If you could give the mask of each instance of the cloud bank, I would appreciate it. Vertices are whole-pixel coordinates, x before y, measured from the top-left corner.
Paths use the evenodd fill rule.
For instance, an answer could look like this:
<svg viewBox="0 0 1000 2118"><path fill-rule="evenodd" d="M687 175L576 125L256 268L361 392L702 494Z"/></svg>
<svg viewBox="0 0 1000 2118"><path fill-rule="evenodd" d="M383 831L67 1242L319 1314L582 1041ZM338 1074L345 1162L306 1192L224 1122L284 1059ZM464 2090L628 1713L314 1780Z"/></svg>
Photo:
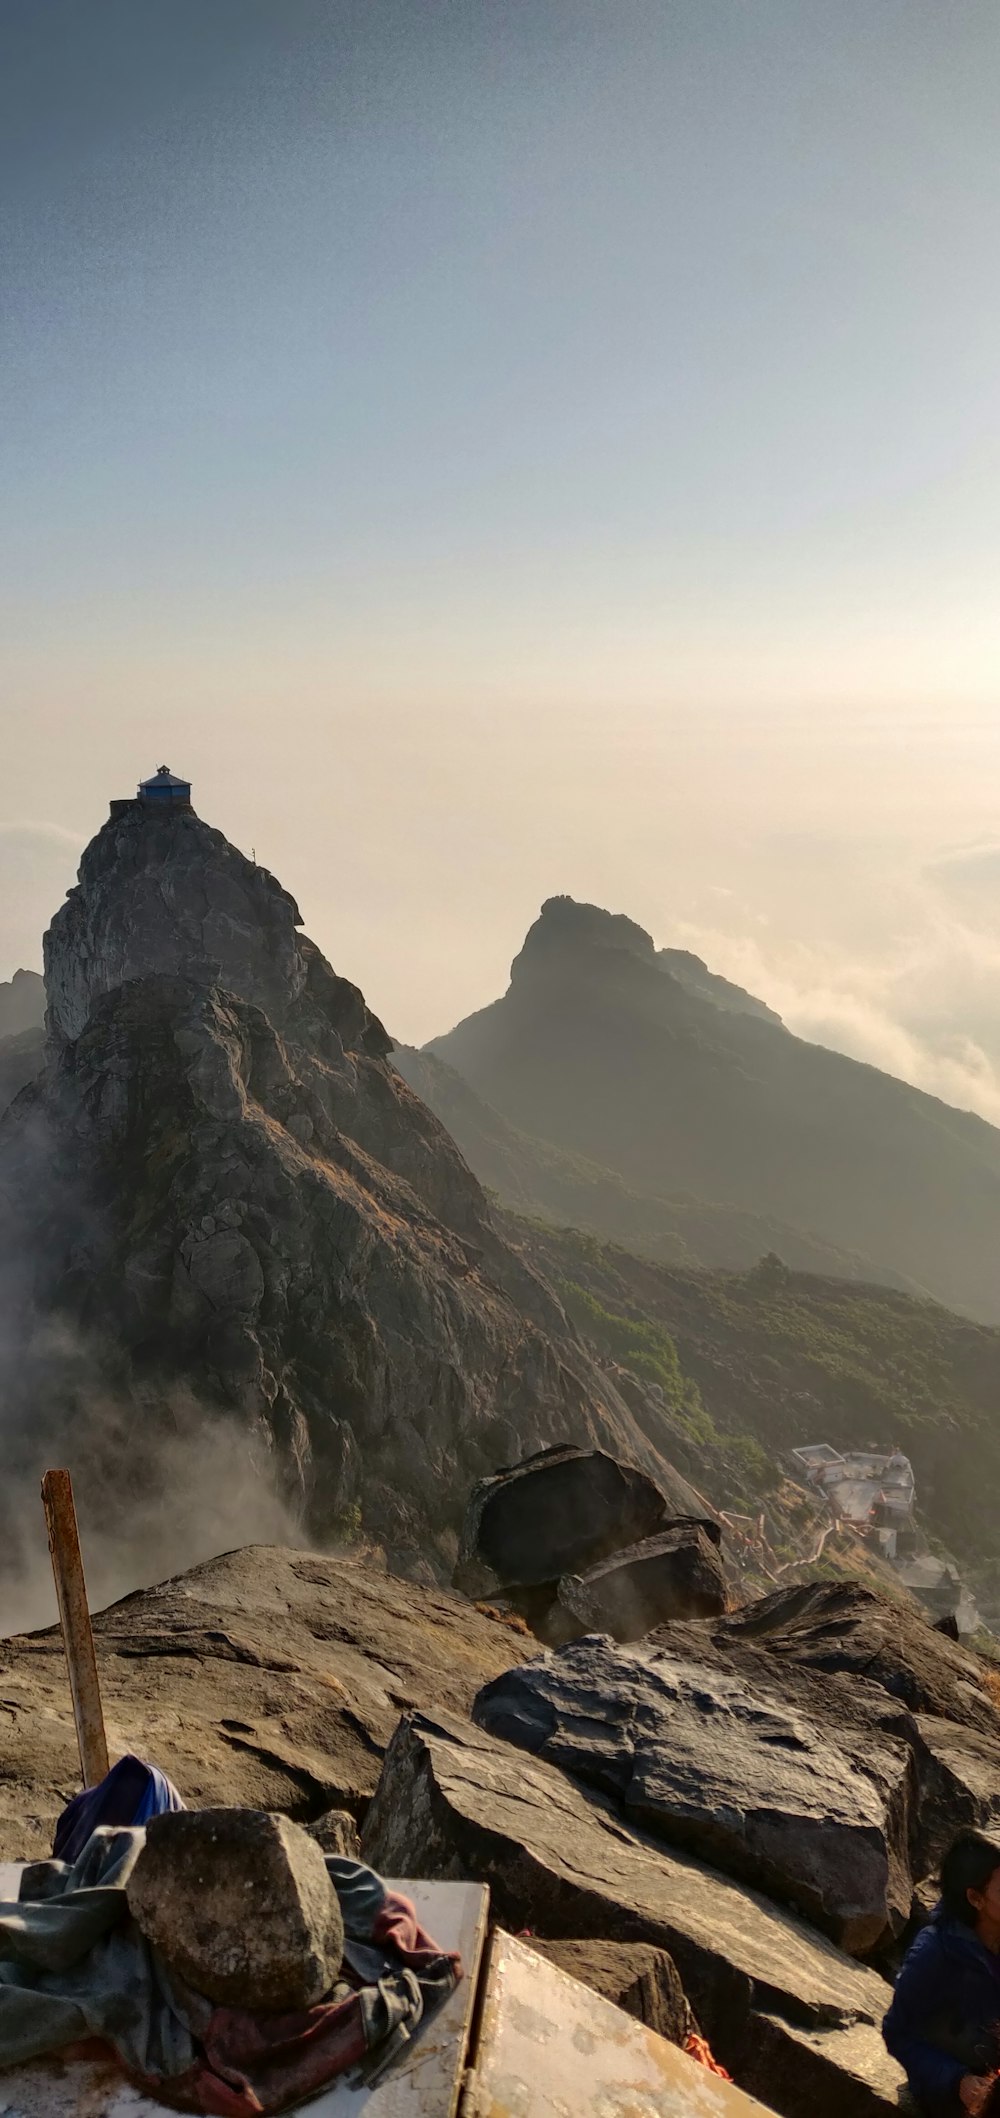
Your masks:
<svg viewBox="0 0 1000 2118"><path fill-rule="evenodd" d="M873 848L844 848L839 886L831 878L825 917L817 919L809 906L810 935L800 934L793 901L775 906L773 889L761 894L769 909L727 890L715 892L716 914L679 922L683 939L718 971L738 981L779 1011L788 1028L806 1039L832 1047L1000 1125L1000 841L940 851L921 865L891 867Z"/></svg>

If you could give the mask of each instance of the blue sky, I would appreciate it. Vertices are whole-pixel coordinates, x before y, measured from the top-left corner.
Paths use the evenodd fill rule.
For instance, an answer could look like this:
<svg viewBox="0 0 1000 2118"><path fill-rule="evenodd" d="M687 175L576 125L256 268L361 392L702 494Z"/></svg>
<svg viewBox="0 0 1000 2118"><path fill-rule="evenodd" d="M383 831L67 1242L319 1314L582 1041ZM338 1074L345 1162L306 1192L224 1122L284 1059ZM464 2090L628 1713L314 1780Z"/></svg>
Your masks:
<svg viewBox="0 0 1000 2118"><path fill-rule="evenodd" d="M163 758L194 777L200 807L295 890L317 939L401 1036L426 1037L494 993L541 897L562 888L615 906L755 980L795 1023L992 1111L1000 1032L983 1005L1000 968L988 851L998 830L998 299L1000 15L986 0L317 0L7 0L0 23L0 490L0 650L6 787L0 810L0 974L38 956L37 932L108 800ZM955 895L940 864L971 846L975 881Z"/></svg>

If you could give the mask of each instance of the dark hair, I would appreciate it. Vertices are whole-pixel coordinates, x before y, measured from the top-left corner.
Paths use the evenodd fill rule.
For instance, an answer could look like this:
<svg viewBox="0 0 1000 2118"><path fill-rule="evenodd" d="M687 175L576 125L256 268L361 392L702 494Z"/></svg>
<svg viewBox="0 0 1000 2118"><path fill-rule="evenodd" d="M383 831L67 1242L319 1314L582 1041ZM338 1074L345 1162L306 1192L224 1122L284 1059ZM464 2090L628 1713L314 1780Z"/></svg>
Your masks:
<svg viewBox="0 0 1000 2118"><path fill-rule="evenodd" d="M969 1830L960 1833L951 1844L941 1864L940 1881L942 1903L947 1914L972 1926L976 1924L977 1914L967 1895L968 1889L985 1890L993 1873L1000 1867L1000 1846L980 1833Z"/></svg>

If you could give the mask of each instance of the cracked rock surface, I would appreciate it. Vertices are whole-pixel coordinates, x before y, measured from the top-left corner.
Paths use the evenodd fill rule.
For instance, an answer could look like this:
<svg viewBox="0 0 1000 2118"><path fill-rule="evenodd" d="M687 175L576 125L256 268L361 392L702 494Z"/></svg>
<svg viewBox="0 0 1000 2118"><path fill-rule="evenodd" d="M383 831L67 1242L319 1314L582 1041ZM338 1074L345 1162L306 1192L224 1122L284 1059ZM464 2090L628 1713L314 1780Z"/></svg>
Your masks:
<svg viewBox="0 0 1000 2118"><path fill-rule="evenodd" d="M226 1555L154 1589L140 1591L95 1617L95 1639L111 1755L134 1749L166 1770L189 1805L234 1805L280 1811L306 1823L334 1809L361 1814L377 1783L384 1751L402 1711L418 1705L467 1712L478 1685L523 1656L525 1639L447 1590L420 1588L349 1560L277 1548L253 1547ZM0 1860L32 1859L49 1854L55 1820L80 1780L62 1639L55 1630L0 1640Z"/></svg>

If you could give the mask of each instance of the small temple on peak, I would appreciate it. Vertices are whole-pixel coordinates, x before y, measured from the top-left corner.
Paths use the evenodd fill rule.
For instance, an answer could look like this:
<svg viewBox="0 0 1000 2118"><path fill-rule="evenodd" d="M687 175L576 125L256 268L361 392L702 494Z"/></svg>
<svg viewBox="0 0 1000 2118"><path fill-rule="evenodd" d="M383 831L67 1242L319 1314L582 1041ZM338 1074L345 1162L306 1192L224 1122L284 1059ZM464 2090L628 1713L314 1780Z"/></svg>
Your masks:
<svg viewBox="0 0 1000 2118"><path fill-rule="evenodd" d="M110 809L111 817L117 817L136 807L159 812L191 809L191 783L173 774L167 765L161 765L151 777L139 783L136 796L132 799L111 800Z"/></svg>

